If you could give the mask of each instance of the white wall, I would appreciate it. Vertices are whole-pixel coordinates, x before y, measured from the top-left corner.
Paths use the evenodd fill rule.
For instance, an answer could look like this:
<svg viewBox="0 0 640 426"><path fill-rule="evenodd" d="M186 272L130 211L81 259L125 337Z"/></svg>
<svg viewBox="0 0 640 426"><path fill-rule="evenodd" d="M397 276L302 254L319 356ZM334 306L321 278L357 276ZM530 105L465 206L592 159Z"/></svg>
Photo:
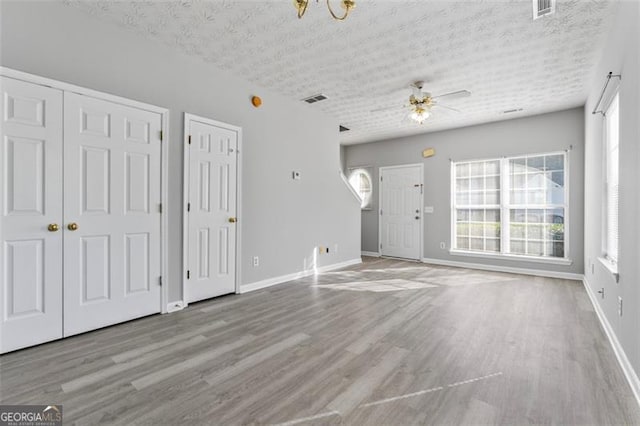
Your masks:
<svg viewBox="0 0 640 426"><path fill-rule="evenodd" d="M604 48L601 60L594 75L590 90L590 95L585 108L585 255L586 279L595 295L600 288L605 288L605 299L597 298L599 303L636 372L640 372L640 217L640 87L639 83L640 69L639 65L640 45L640 3L635 1L620 2L615 24ZM620 281L616 283L611 273L596 259L602 255L603 184L603 116L591 114L605 82L605 76L611 71L615 74L623 74L619 89L620 101L620 213L619 222L620 232L619 267ZM623 298L623 317L618 316L617 307L618 296Z"/></svg>
<svg viewBox="0 0 640 426"><path fill-rule="evenodd" d="M434 207L434 214L424 214L424 257L439 260L464 262L582 274L583 270L583 210L584 118L583 107L553 113L395 139L346 147L346 167L374 166L373 210L362 212L362 251L378 252L378 167L406 164L424 163L424 205ZM456 161L493 158L507 156L562 151L574 146L569 154L570 184L569 251L573 264L568 266L519 261L450 255L448 251L451 245L450 178L450 159ZM435 148L436 154L433 158L422 159L421 151L430 147ZM440 249L440 242L445 242L446 250Z"/></svg>
<svg viewBox="0 0 640 426"><path fill-rule="evenodd" d="M167 47L144 39L131 31L100 21L56 1L4 1L0 2L0 65L160 106L170 108L169 171L169 202L166 211L169 223L169 292L171 301L181 300L182 183L183 113L188 112L241 126L244 134L243 171L243 213L242 270L243 284L301 271L317 245L339 246L339 251L318 257L318 267L360 257L360 207L339 177L338 121L305 104L287 99L237 77L222 72L196 58L189 57ZM257 110L250 105L250 98L253 93L262 96L263 106ZM301 171L302 179L296 182L291 179L292 170ZM251 256L260 256L260 267L252 267Z"/></svg>

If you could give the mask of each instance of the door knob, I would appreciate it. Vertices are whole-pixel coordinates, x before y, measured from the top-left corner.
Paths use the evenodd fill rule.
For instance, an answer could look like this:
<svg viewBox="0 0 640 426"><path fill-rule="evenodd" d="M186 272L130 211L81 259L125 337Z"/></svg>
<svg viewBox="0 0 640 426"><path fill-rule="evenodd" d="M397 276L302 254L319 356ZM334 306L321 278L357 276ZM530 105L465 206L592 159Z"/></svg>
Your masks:
<svg viewBox="0 0 640 426"><path fill-rule="evenodd" d="M228 219L228 222L231 223L236 223L237 221L238 220L234 217L232 217Z"/></svg>
<svg viewBox="0 0 640 426"><path fill-rule="evenodd" d="M59 230L59 225L55 223L51 223L53 224L49 224L47 229L51 232L55 232Z"/></svg>
<svg viewBox="0 0 640 426"><path fill-rule="evenodd" d="M67 227L69 231L74 231L78 229L78 225L75 223L69 223Z"/></svg>

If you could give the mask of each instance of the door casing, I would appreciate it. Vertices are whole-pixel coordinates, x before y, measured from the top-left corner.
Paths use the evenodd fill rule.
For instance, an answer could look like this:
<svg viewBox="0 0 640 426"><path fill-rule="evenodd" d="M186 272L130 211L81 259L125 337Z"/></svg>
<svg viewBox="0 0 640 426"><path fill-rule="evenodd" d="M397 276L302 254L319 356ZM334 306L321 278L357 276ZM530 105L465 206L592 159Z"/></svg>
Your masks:
<svg viewBox="0 0 640 426"><path fill-rule="evenodd" d="M421 163L416 163L414 164L407 164L401 165L380 167L378 171L378 185L379 183L378 192L378 255L383 255L380 247L382 239L382 221L380 213L382 206L383 193L382 188L382 183L380 179L384 170L388 170L413 167L418 167L420 170L420 183L422 186L420 197L420 227L419 250L419 257L418 261L422 261L424 255L423 251L424 243L424 165Z"/></svg>
<svg viewBox="0 0 640 426"><path fill-rule="evenodd" d="M183 148L183 207L182 211L183 215L183 240L182 242L183 248L182 286L183 306L187 306L186 292L188 283L186 278L189 261L189 249L188 245L189 223L187 212L189 197L190 155L188 140L189 136L190 121L197 121L236 132L238 137L237 141L236 172L236 215L237 221L235 225L236 232L235 261L235 293L240 294L241 272L241 240L243 219L242 212L242 156L243 152L242 141L242 128L237 126L193 114L189 113L184 113L183 128Z"/></svg>

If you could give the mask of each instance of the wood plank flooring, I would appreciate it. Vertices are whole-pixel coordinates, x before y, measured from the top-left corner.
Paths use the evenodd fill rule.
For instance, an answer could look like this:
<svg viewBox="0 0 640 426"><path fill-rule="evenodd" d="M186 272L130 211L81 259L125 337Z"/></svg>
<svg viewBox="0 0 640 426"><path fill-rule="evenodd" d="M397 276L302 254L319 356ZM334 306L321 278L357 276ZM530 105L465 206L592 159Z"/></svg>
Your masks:
<svg viewBox="0 0 640 426"><path fill-rule="evenodd" d="M396 260L366 258L362 265L299 280L244 295L232 295L192 305L178 313L154 316L0 356L0 403L5 404L63 404L65 424L172 425L299 424L304 425L513 424L640 424L640 411L580 282L433 266Z"/></svg>

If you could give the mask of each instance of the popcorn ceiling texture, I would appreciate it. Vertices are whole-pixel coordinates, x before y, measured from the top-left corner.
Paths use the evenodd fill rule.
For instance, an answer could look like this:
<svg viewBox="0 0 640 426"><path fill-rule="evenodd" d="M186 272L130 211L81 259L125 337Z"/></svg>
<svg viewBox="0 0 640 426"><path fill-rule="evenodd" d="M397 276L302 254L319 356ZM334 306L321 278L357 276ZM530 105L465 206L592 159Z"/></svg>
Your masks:
<svg viewBox="0 0 640 426"><path fill-rule="evenodd" d="M345 22L337 22L331 18L323 2L310 2L306 15L299 21L290 1L152 1L64 0L66 4L202 59L222 69L294 99L324 93L330 99L305 107L322 109L352 130L339 135L343 144L358 143L548 112L583 105L604 38L610 27L617 3L611 0L558 0L556 15L533 21L531 1L441 1L361 0ZM414 80L426 80L425 89L435 95L463 89L472 91L472 97L448 102L462 113L439 109L423 125L407 120L404 106L410 93L408 86ZM505 116L501 111L522 107L523 111ZM371 109L391 108L372 113Z"/></svg>

